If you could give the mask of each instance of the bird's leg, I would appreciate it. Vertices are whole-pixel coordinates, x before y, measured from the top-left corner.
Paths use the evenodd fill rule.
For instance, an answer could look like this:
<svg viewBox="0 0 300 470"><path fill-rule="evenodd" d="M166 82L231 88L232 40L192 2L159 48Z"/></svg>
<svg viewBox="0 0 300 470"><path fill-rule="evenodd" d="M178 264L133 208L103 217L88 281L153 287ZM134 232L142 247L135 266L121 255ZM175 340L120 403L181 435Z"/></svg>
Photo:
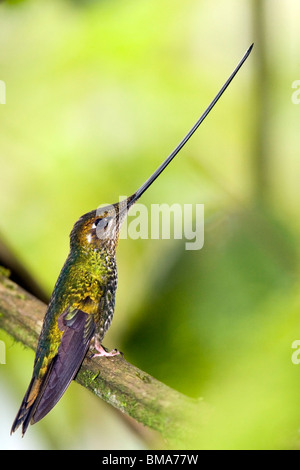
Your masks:
<svg viewBox="0 0 300 470"><path fill-rule="evenodd" d="M98 352L92 355L94 356L91 357L100 357L102 356L111 357L122 354L119 351L115 349L109 352L106 351L100 343L97 338L95 338L94 343L94 347Z"/></svg>

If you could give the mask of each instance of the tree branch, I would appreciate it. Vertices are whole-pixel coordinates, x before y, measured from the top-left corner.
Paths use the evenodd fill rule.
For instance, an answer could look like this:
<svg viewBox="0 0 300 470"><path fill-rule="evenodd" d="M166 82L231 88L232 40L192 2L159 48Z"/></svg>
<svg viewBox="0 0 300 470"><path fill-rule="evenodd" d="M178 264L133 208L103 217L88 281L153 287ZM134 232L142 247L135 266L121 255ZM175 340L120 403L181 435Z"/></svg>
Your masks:
<svg viewBox="0 0 300 470"><path fill-rule="evenodd" d="M130 364L121 356L109 357L111 358L101 357L84 360L75 380L93 393L124 413L150 428L160 432L163 437L171 442L175 441L181 443L185 442L191 430L191 419L196 416L206 414L206 406L202 401L191 399L168 387L143 371ZM46 305L21 288L7 277L7 273L3 269L0 273L0 327L22 344L35 350L43 319L46 309Z"/></svg>

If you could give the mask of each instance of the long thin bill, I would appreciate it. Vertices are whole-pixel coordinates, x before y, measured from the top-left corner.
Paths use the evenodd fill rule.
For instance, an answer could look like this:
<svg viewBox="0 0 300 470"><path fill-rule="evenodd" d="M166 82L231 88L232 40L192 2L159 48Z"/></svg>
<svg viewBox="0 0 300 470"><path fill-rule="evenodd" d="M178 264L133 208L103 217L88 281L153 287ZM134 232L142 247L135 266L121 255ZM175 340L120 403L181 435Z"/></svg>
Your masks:
<svg viewBox="0 0 300 470"><path fill-rule="evenodd" d="M195 132L210 112L227 88L242 66L250 54L252 50L254 44L252 44L246 52L243 57L230 76L224 84L218 93L198 120L195 124L182 140L173 151L143 185L129 198L129 202L130 206L143 194L168 165L180 151L187 142Z"/></svg>

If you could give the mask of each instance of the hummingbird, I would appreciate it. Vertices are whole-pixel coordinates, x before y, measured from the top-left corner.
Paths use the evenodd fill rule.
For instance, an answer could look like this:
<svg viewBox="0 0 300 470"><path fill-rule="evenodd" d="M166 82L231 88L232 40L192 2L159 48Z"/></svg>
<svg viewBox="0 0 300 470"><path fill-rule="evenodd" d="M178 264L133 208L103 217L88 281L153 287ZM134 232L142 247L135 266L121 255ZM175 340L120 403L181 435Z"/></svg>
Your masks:
<svg viewBox="0 0 300 470"><path fill-rule="evenodd" d="M102 345L104 336L110 326L114 313L117 278L116 250L121 226L129 210L176 156L201 124L227 88L250 54L254 44L252 44L215 97L194 125L173 151L137 191L126 199L120 202L93 210L85 214L77 220L70 234L70 251L56 283L47 308L38 342L31 380L11 429L11 435L21 424L23 437L29 425L38 422L47 415L63 395L70 383L75 377L88 351L92 352L93 356L114 356L120 354L117 350L107 352Z"/></svg>

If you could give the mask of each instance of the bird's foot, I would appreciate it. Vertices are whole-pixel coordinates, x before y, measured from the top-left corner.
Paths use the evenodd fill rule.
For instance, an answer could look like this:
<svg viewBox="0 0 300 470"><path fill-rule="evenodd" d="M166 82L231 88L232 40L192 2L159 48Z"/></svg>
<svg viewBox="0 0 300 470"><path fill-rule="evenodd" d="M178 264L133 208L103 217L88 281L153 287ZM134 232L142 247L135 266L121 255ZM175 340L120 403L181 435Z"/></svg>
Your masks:
<svg viewBox="0 0 300 470"><path fill-rule="evenodd" d="M103 356L108 357L113 357L122 354L121 352L116 349L113 350L109 352L105 350L103 346L97 341L95 341L94 348L96 349L97 353L95 353L91 356L94 358L95 357L99 357Z"/></svg>

